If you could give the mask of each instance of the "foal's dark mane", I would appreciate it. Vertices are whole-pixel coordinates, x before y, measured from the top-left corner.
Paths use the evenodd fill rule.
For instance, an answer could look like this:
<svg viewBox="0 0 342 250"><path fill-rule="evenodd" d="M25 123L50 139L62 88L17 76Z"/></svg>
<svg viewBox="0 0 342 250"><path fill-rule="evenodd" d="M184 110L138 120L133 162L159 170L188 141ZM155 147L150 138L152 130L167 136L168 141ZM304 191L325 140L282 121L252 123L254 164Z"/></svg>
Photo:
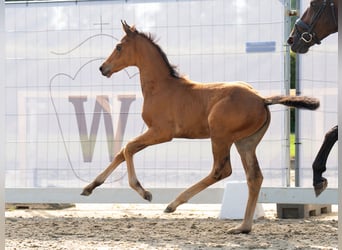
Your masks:
<svg viewBox="0 0 342 250"><path fill-rule="evenodd" d="M175 78L179 79L183 78L176 69L177 67L177 66L170 64L170 63L165 53L157 43L156 43L154 35L150 33L145 33L135 30L136 33L149 40L154 46L158 51L162 57L168 68L171 76Z"/></svg>

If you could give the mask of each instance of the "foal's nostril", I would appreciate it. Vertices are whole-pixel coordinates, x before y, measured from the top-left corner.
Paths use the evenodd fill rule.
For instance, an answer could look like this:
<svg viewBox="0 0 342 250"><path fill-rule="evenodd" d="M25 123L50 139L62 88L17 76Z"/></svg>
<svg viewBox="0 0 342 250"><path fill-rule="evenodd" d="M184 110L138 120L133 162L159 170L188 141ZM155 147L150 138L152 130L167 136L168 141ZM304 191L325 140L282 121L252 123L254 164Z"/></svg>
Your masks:
<svg viewBox="0 0 342 250"><path fill-rule="evenodd" d="M105 76L109 77L110 69L108 66L102 65L101 65L99 69L102 75Z"/></svg>
<svg viewBox="0 0 342 250"><path fill-rule="evenodd" d="M289 37L287 41L288 44L291 45L293 44L293 37Z"/></svg>

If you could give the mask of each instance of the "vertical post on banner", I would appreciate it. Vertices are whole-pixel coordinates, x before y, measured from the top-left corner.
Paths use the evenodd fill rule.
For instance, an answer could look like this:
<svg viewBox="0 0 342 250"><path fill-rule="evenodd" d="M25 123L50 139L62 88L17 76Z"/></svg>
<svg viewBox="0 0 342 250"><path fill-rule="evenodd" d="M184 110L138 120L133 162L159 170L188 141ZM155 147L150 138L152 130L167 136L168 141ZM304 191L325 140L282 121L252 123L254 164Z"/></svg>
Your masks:
<svg viewBox="0 0 342 250"><path fill-rule="evenodd" d="M5 190L5 182L4 178L5 174L5 143L4 134L5 125L4 127L5 113L5 107L4 102L5 98L5 50L6 46L5 39L5 5L4 0L0 0L0 44L3 46L0 46L0 102L1 100L0 107L0 249L5 249L5 194L4 196Z"/></svg>
<svg viewBox="0 0 342 250"><path fill-rule="evenodd" d="M338 183L338 196L339 200L338 213L338 248L342 250L342 194L342 148L341 143L338 148ZM342 128L342 73L342 50L340 47L338 50L338 85L338 120L338 124L339 128ZM338 42L339 46L340 46L342 39L342 34L340 30L338 32ZM342 138L342 133L338 133L338 141L341 142ZM341 7L338 11L338 16L342 16L342 12ZM342 22L341 17L338 22L339 27L342 27Z"/></svg>
<svg viewBox="0 0 342 250"><path fill-rule="evenodd" d="M289 15L291 8L291 0L285 0L284 3L285 14L284 19L284 47L283 45L284 51L284 80L285 94L288 95L290 94L290 48L287 44L286 39L289 35L291 30L291 19ZM290 108L286 108L285 117L285 129L284 127L285 138L287 138L285 147L286 153L285 152L286 158L286 186L290 186Z"/></svg>
<svg viewBox="0 0 342 250"><path fill-rule="evenodd" d="M300 140L301 137L300 132L300 110L296 109L295 110L295 186L298 187L300 186L300 175L299 177L300 172L299 170L300 164L299 166L300 158L300 152L299 148L301 143ZM296 95L301 95L301 89L299 77L300 61L300 57L296 52L296 78L295 76L296 82ZM296 9L298 13L300 13L301 3L301 1L296 1Z"/></svg>

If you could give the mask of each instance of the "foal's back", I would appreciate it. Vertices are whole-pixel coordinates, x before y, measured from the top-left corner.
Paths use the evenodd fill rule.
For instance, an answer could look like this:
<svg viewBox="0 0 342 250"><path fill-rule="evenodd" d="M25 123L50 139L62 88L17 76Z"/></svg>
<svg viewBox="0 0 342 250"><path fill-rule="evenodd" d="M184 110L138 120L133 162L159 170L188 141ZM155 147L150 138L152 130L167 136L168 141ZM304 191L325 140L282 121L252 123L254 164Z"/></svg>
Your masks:
<svg viewBox="0 0 342 250"><path fill-rule="evenodd" d="M189 138L210 138L217 129L225 137L229 136L238 139L243 135L248 135L256 131L266 120L268 110L264 103L264 99L249 85L243 82L219 83L208 83L204 84L188 81L176 84L170 93L165 97L164 101L168 103L169 110L164 114L169 113L174 127L174 137Z"/></svg>

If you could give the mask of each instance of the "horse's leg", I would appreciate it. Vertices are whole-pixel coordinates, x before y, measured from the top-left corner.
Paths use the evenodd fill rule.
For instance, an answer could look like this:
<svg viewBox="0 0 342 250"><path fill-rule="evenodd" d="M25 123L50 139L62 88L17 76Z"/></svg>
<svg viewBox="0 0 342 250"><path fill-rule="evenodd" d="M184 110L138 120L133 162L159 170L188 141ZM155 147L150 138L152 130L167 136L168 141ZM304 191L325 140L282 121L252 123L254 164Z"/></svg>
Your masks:
<svg viewBox="0 0 342 250"><path fill-rule="evenodd" d="M157 132L161 130L154 130L153 128L149 128L145 133L137 137L133 140L129 142L126 146L123 151L124 157L126 161L127 167L129 185L137 192L146 200L151 201L152 199L152 194L144 189L138 180L135 171L133 159L133 155L148 146L165 142L170 141L173 137L168 133L161 134L161 133Z"/></svg>
<svg viewBox="0 0 342 250"><path fill-rule="evenodd" d="M94 189L104 183L104 182L109 176L117 167L117 166L125 160L123 153L123 149L121 149L119 153L116 155L114 159L106 169L99 175L95 178L96 179L84 188L82 193L80 194L87 196L91 194Z"/></svg>
<svg viewBox="0 0 342 250"><path fill-rule="evenodd" d="M338 139L338 126L336 126L329 130L326 134L323 143L314 161L312 166L313 172L313 184L315 191L316 196L317 196L324 191L327 186L327 179L323 177L322 178L322 173L326 171L326 164L328 156L333 146Z"/></svg>
<svg viewBox="0 0 342 250"><path fill-rule="evenodd" d="M270 120L269 115L264 125L257 132L250 136L236 142L235 141L235 145L240 155L246 175L247 182L248 188L248 199L246 208L244 218L241 225L235 228L230 229L228 232L233 234L242 233L249 233L252 228L254 214L260 190L262 184L263 178L258 162L255 151L258 144L260 142L268 127Z"/></svg>
<svg viewBox="0 0 342 250"><path fill-rule="evenodd" d="M132 158L134 154L150 145L156 144L168 141L172 139L170 136L161 136L155 133L153 129L146 130L146 132L127 143L127 145L123 148L120 151L115 157L111 164L98 176L96 178L94 181L84 188L82 195L90 195L95 188L103 183L108 177L117 167L121 163L126 160L127 166L128 177L130 186L135 190L145 199L151 201L152 197L151 193L143 189L141 185L137 179Z"/></svg>
<svg viewBox="0 0 342 250"><path fill-rule="evenodd" d="M168 205L164 212L169 213L174 212L178 206L186 202L195 195L209 186L229 176L232 172L230 160L230 151L231 143L227 143L224 139L222 140L212 140L212 147L214 159L214 162L212 170L209 175L194 185L184 191L172 202Z"/></svg>
<svg viewBox="0 0 342 250"><path fill-rule="evenodd" d="M263 178L255 153L255 149L251 148L247 146L242 143L237 143L236 145L241 157L242 162L245 170L248 188L248 199L246 208L244 218L241 225L235 228L230 229L228 232L233 234L242 233L249 233L252 228L253 219L256 206L260 189L262 184Z"/></svg>

